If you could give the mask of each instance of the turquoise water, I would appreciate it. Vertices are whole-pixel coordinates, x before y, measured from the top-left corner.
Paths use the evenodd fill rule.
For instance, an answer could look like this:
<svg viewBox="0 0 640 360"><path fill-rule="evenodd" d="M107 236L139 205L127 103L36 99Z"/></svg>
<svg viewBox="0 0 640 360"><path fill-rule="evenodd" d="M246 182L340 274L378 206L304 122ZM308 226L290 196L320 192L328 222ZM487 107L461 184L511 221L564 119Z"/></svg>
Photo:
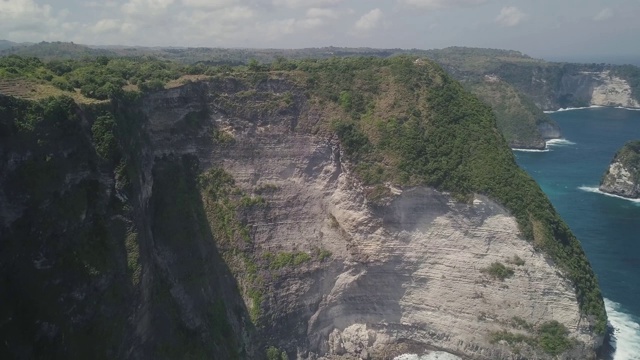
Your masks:
<svg viewBox="0 0 640 360"><path fill-rule="evenodd" d="M616 330L616 349L615 359L640 359L640 203L612 197L596 192L600 179L615 153L627 140L640 139L640 111L608 108L590 109L559 112L551 114L561 127L566 141L558 141L550 143L548 152L515 152L518 163L535 178L561 215L581 242L599 280L606 303L610 322Z"/></svg>

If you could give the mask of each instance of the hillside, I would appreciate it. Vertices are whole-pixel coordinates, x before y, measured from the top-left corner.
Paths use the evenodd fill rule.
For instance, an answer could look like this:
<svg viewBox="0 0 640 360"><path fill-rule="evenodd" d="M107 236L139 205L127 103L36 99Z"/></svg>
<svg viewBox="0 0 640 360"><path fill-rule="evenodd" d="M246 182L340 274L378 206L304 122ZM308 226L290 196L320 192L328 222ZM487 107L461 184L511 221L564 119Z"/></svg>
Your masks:
<svg viewBox="0 0 640 360"><path fill-rule="evenodd" d="M507 359L517 355L534 358L593 358L604 337L606 315L598 283L580 245L535 182L518 167L502 135L498 132L493 112L433 62L404 56L385 59L376 58L282 61L266 66L254 62L242 67L209 67L195 79L194 69L156 60L97 59L63 69L49 80L42 64L13 60L13 80L76 83L64 92L102 100L88 103L66 97L25 99L0 95L0 201L3 284L0 333L6 341L0 345L2 358L255 358L332 356L386 358L407 351L427 352L434 349L480 359Z"/></svg>
<svg viewBox="0 0 640 360"><path fill-rule="evenodd" d="M482 81L467 83L467 88L492 108L495 114L498 128L502 133L511 148L529 148L542 149L546 148L546 140L561 137L559 126L526 97L520 93L507 83L496 77L488 76Z"/></svg>

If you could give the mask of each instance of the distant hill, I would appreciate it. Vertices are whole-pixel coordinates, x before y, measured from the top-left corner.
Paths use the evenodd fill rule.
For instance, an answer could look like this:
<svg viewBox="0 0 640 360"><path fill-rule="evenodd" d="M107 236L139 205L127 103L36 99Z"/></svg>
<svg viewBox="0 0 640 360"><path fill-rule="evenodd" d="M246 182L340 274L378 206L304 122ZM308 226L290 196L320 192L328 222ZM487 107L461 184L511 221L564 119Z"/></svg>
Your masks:
<svg viewBox="0 0 640 360"><path fill-rule="evenodd" d="M520 52L511 50L459 47L429 50L409 49L340 48L334 47L296 49L245 49L158 47L88 46L62 42L42 42L35 44L16 46L0 51L0 57L12 54L38 57L45 61L57 59L78 59L97 56L142 58L149 57L160 60L167 60L189 65L219 66L224 65L235 66L248 64L252 59L262 64L273 63L283 58L291 60L362 56L387 58L396 55L410 55L432 59L466 87L493 108L506 139L512 147L543 148L545 139L561 136L558 126L540 110L556 110L560 108L595 105L636 107L640 106L640 68L633 66L552 62L534 58Z"/></svg>
<svg viewBox="0 0 640 360"><path fill-rule="evenodd" d="M17 43L6 40L1 40L0 38L0 51L7 49L8 49L17 45L19 44Z"/></svg>
<svg viewBox="0 0 640 360"><path fill-rule="evenodd" d="M0 56L17 55L27 57L37 57L45 61L67 59L79 59L84 57L109 56L117 56L117 53L104 49L96 49L88 46L76 44L69 42L43 42L25 45L8 42L14 45L3 48L0 44Z"/></svg>

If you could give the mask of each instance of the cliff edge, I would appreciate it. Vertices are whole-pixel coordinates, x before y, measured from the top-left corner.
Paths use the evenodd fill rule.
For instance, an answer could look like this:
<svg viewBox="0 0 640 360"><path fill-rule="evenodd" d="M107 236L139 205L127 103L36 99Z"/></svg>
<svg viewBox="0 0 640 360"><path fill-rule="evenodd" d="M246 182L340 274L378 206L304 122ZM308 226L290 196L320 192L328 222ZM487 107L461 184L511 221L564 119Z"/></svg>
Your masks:
<svg viewBox="0 0 640 360"><path fill-rule="evenodd" d="M604 192L628 198L636 199L640 197L640 141L636 140L627 143L617 152L602 179L599 189Z"/></svg>

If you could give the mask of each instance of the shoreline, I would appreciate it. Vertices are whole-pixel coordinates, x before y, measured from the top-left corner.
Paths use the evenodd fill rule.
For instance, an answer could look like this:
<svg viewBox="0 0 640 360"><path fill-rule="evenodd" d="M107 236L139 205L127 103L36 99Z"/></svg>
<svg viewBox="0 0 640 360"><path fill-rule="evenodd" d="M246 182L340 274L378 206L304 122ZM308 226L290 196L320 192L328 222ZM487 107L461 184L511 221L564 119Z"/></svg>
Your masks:
<svg viewBox="0 0 640 360"><path fill-rule="evenodd" d="M616 198L632 202L640 205L640 198L630 198L618 195L605 192L600 190L599 187L595 187L587 186L583 185L578 187L579 190L592 193L603 195L610 197Z"/></svg>
<svg viewBox="0 0 640 360"><path fill-rule="evenodd" d="M590 105L592 106L582 107L574 107L562 108L555 110L544 110L542 111L546 114L551 114L561 112L580 110L596 109L601 108L612 108L625 110L632 111L640 111L640 108L627 107L619 106L614 106L594 105Z"/></svg>

